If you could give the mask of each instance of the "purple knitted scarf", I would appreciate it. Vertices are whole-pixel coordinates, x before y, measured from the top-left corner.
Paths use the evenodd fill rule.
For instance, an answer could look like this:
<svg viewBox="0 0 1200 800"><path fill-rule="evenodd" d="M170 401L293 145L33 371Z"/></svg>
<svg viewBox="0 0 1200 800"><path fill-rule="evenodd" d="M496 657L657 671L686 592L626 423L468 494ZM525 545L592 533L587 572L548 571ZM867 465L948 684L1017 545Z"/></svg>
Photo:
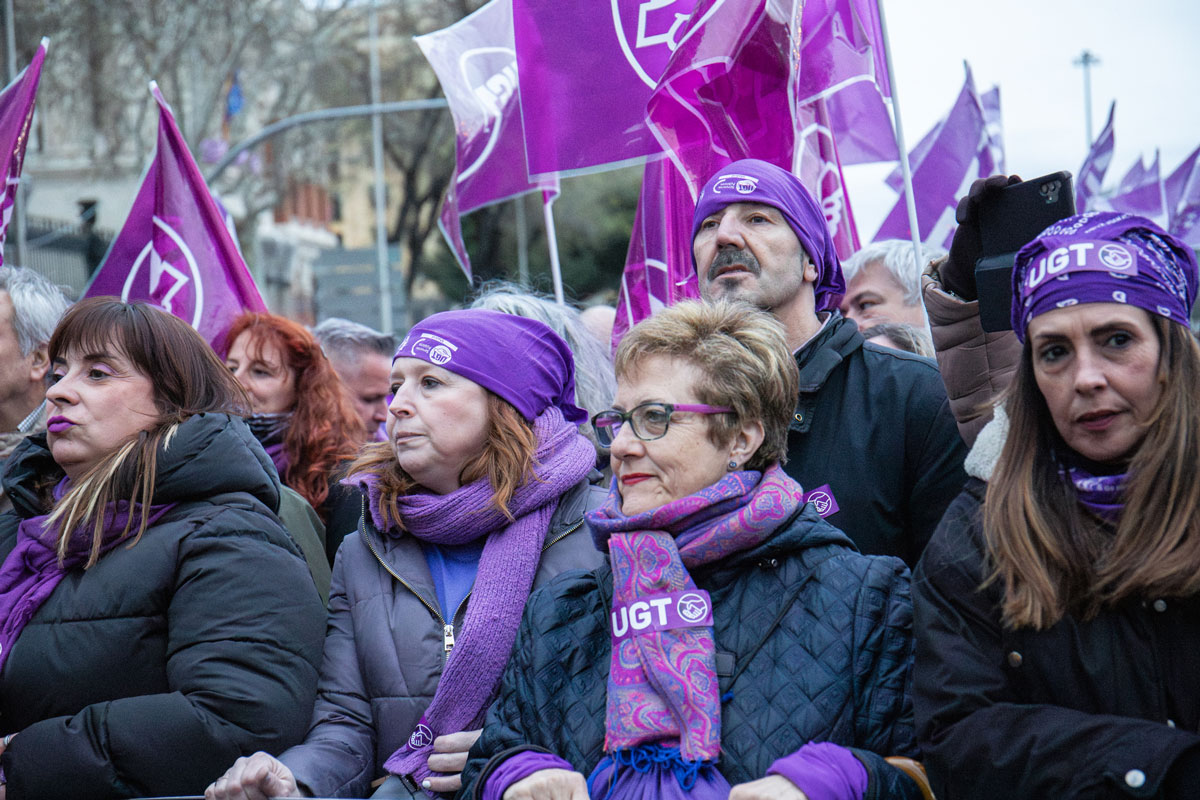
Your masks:
<svg viewBox="0 0 1200 800"><path fill-rule="evenodd" d="M683 789L692 790L699 766L714 763L720 755L720 704L710 599L695 585L687 569L713 562L763 542L802 504L803 489L776 464L763 473L738 470L695 494L630 517L622 515L616 481L605 504L586 515L598 544L610 554L614 584L613 643L607 701L605 750L616 762L634 767L633 782L616 778L614 797L627 797L647 787L634 785L649 781L661 789L664 770L674 771ZM678 758L658 758L663 749L678 746ZM592 775L614 763L606 758ZM699 622L687 628L689 618Z"/></svg>
<svg viewBox="0 0 1200 800"><path fill-rule="evenodd" d="M434 737L479 727L509 657L526 600L530 592L548 529L560 497L586 477L596 460L594 447L556 407L548 407L533 422L538 445L534 459L534 477L518 487L508 507L516 520L510 521L492 503L494 492L486 477L444 495L416 494L401 498L398 510L405 532L385 528L378 517L379 491L376 482L356 475L353 480L368 492L369 508L377 527L394 536L409 534L433 544L458 545L487 536L462 631L447 663L431 703L405 746L393 753L383 766L394 775L413 775L419 783L431 774L427 764Z"/></svg>
<svg viewBox="0 0 1200 800"><path fill-rule="evenodd" d="M47 514L22 520L18 526L17 543L0 567L0 670L25 626L69 571L87 563L92 545L91 525L84 526L74 531L69 539L65 558L59 563L57 551L57 530L46 526ZM106 553L119 543L130 517L129 506L125 500L109 506L102 535L101 554ZM151 506L149 524L154 525L175 503ZM66 494L69 484L65 479L53 490L56 501ZM141 515L140 505L135 504L132 511L135 518Z"/></svg>

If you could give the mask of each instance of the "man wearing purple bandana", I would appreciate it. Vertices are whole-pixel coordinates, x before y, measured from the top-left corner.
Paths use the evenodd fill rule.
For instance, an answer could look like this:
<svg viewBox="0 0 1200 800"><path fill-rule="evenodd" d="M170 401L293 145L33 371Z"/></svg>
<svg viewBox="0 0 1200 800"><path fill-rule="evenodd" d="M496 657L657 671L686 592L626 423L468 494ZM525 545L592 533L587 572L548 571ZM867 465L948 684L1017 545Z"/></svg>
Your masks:
<svg viewBox="0 0 1200 800"><path fill-rule="evenodd" d="M962 487L965 448L957 430L936 365L929 359L866 343L854 322L843 317L837 309L846 285L822 209L795 176L767 162L749 159L730 164L707 181L698 201L693 226L693 254L701 291L706 300L741 299L776 315L784 325L800 371L800 391L789 434L786 471L807 490L807 498L829 522L845 531L863 553L898 556L914 566L943 512Z"/></svg>

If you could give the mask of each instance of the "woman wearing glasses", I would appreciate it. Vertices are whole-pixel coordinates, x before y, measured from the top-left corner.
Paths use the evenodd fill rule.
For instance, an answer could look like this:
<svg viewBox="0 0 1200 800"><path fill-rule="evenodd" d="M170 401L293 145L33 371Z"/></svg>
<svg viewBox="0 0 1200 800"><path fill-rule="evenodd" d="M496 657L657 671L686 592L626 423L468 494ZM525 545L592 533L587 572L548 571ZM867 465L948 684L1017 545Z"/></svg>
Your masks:
<svg viewBox="0 0 1200 800"><path fill-rule="evenodd" d="M386 775L378 796L395 797L453 792L510 653L528 593L564 570L594 567L600 560L581 517L605 495L587 479L594 474L595 449L577 428L587 415L574 405L574 364L566 343L541 322L486 310L461 310L432 315L413 328L398 347L392 366L387 442L367 445L346 478L366 497L358 530L345 538L335 564L318 698L306 741L275 758L262 752L239 760L206 791L210 800L269 796L368 797Z"/></svg>
<svg viewBox="0 0 1200 800"><path fill-rule="evenodd" d="M592 418L601 443L610 446L614 479L606 504L586 516L607 562L589 574L571 573L531 596L499 692L463 778L475 798L805 798L919 798L917 783L883 758L915 753L907 684L912 655L908 572L897 558L862 556L803 499L803 490L779 468L799 380L780 325L774 318L743 305L683 303L633 328L616 351L616 407Z"/></svg>

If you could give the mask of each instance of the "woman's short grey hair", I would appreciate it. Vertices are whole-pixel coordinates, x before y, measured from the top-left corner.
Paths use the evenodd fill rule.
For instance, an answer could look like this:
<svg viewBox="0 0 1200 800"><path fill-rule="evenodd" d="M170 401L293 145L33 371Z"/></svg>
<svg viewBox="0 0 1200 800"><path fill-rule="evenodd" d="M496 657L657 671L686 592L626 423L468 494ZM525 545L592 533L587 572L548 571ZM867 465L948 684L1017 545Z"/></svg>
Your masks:
<svg viewBox="0 0 1200 800"><path fill-rule="evenodd" d="M913 245L910 240L886 240L867 244L842 263L842 270L847 286L862 269L875 262L881 263L893 278L904 290L905 305L916 306L922 304L921 277L926 265L932 261L945 255L946 251L936 246L924 245L922 249L922 260L920 264L915 263Z"/></svg>
<svg viewBox="0 0 1200 800"><path fill-rule="evenodd" d="M71 303L59 287L31 269L11 266L0 266L0 290L7 292L14 308L13 324L22 357L26 357L38 347L48 343L59 321Z"/></svg>
<svg viewBox="0 0 1200 800"><path fill-rule="evenodd" d="M693 364L704 377L693 390L700 403L733 408L733 413L709 415L709 440L719 447L727 445L745 422L761 421L764 431L764 440L745 468L759 470L786 459L788 430L798 395L798 367L787 344L785 330L777 318L743 303L723 301L711 304L687 301L663 310L633 327L624 337L615 354L614 365L619 380L635 375L647 359L658 356Z"/></svg>
<svg viewBox="0 0 1200 800"><path fill-rule="evenodd" d="M558 304L552 297L533 292L517 284L503 281L486 282L470 307L488 309L540 321L548 326L564 339L574 355L576 388L575 403L591 416L610 407L616 390L616 381L607 345L590 332L581 320L579 311L571 306ZM581 426L581 430L596 443L589 422Z"/></svg>
<svg viewBox="0 0 1200 800"><path fill-rule="evenodd" d="M358 358L362 352L378 354L391 358L395 352L396 344L394 337L350 320L335 317L326 319L311 329L327 358L337 358L348 361Z"/></svg>

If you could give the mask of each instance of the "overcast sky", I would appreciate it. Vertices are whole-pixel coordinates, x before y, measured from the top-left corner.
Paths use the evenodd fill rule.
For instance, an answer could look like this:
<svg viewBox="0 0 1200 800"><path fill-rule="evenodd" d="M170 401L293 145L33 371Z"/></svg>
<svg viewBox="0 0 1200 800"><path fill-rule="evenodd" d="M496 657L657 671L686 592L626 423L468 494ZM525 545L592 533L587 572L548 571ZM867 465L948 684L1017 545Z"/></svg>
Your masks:
<svg viewBox="0 0 1200 800"><path fill-rule="evenodd" d="M909 149L950 109L963 84L962 60L969 61L979 93L999 84L1008 170L1028 179L1064 168L1076 175L1086 155L1083 74L1073 63L1086 48L1101 60L1091 71L1093 135L1100 134L1110 101L1116 100L1114 157L1104 186L1116 184L1140 153L1149 164L1159 147L1164 177L1200 143L1200 4L1193 0L1146 0L1140 3L1097 0L884 0L904 131ZM846 175L861 240L869 241L896 198L881 182L891 166L851 167Z"/></svg>

